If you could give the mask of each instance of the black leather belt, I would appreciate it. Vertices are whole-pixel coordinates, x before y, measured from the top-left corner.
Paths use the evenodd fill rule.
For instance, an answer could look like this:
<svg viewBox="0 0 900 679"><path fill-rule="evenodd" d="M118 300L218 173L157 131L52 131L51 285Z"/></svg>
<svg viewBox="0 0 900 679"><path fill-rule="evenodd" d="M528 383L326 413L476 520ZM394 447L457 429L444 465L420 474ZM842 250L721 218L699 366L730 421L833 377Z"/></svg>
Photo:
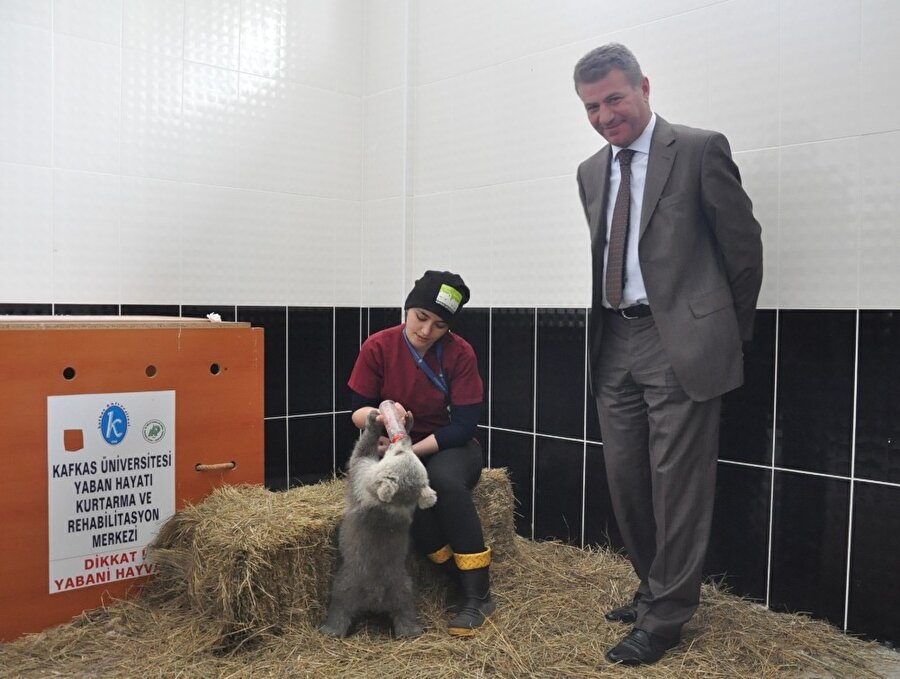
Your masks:
<svg viewBox="0 0 900 679"><path fill-rule="evenodd" d="M651 315L651 309L649 305L645 304L638 304L626 308L612 309L604 307L608 312L618 315L625 319L632 320L643 318Z"/></svg>

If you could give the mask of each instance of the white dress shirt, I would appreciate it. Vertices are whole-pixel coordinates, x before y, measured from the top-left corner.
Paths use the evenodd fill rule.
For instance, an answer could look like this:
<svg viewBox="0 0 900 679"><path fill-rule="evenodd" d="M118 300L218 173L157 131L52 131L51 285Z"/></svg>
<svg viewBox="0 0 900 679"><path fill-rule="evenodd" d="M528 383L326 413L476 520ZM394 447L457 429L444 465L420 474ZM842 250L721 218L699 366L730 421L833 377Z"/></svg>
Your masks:
<svg viewBox="0 0 900 679"><path fill-rule="evenodd" d="M627 147L635 152L631 161L631 198L628 235L626 242L625 269L625 281L621 308L647 303L646 291L640 268L638 249L640 221L651 140L657 117L654 112L649 122L638 138ZM606 214L606 245L604 251L604 271L606 271L610 233L615 201L622 173L616 156L622 148L611 144L611 164L609 176L609 189ZM604 306L610 307L606 294L606 282L604 277L602 302Z"/></svg>

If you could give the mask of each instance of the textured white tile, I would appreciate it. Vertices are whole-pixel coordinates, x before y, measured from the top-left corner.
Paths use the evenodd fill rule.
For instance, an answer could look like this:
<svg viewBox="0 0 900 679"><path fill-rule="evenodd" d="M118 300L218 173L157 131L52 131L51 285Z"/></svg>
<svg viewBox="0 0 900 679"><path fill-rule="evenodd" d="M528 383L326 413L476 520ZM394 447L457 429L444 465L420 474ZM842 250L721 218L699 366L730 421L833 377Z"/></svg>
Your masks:
<svg viewBox="0 0 900 679"><path fill-rule="evenodd" d="M616 20L610 25L631 26L655 22L678 15L694 16L696 10L715 4L707 0L653 0L653 2L637 2L623 3L613 8L609 8ZM616 28L608 28L603 31L616 30Z"/></svg>
<svg viewBox="0 0 900 679"><path fill-rule="evenodd" d="M494 222L491 226L492 242L491 246L492 264L491 304L495 306L551 306L584 307L590 303L590 249L588 229L572 177L568 176L493 188L497 192Z"/></svg>
<svg viewBox="0 0 900 679"><path fill-rule="evenodd" d="M255 228L259 226L258 213L253 213L255 192L194 184L183 184L182 189L182 280L183 304L220 303L243 304L248 297L246 293L249 261L245 256L245 250ZM272 291L273 298L279 293Z"/></svg>
<svg viewBox="0 0 900 679"><path fill-rule="evenodd" d="M423 86L417 89L412 137L413 144L411 149L413 181L415 195L428 194L455 188L451 183L452 159L455 141L459 134L453 112L453 108L457 92L461 89L457 79L437 84Z"/></svg>
<svg viewBox="0 0 900 679"><path fill-rule="evenodd" d="M361 305L363 271L361 266L363 241L362 234L362 204L358 201L340 201L329 201L326 217L331 223L323 227L323 231L330 230L334 238L334 256L330 265L334 279L334 294L333 301L334 305L351 306Z"/></svg>
<svg viewBox="0 0 900 679"><path fill-rule="evenodd" d="M372 200L364 202L363 207L361 261L361 274L362 304L368 306L399 306L403 304L407 290L405 290L404 265L406 258L406 235L404 231L405 211L405 200L397 197L381 200Z"/></svg>
<svg viewBox="0 0 900 679"><path fill-rule="evenodd" d="M124 0L124 46L180 58L184 55L185 0Z"/></svg>
<svg viewBox="0 0 900 679"><path fill-rule="evenodd" d="M365 15L365 25L364 92L369 95L405 85L407 34L407 19L406 15L408 0L368 0L364 3Z"/></svg>
<svg viewBox="0 0 900 679"><path fill-rule="evenodd" d="M416 95L414 143L412 147L414 185L417 194L477 187L572 173L580 160L592 153L604 143L589 125L572 83L572 69L581 51L568 49L554 51L443 80L418 88ZM526 95L526 102L520 102L524 93L537 93L541 96Z"/></svg>
<svg viewBox="0 0 900 679"><path fill-rule="evenodd" d="M884 134L865 136L860 139L861 208L860 233L860 303L861 308L900 309L900 268L897 263L900 252L900 166L900 131Z"/></svg>
<svg viewBox="0 0 900 679"><path fill-rule="evenodd" d="M185 63L184 70L183 115L183 144L181 150L181 178L186 181L231 186L237 186L237 144L239 93L237 72L194 63Z"/></svg>
<svg viewBox="0 0 900 679"><path fill-rule="evenodd" d="M494 183L499 175L502 160L496 146L496 137L501 127L497 104L499 96L497 92L498 83L493 79L491 71L479 71L445 80L419 88L416 95L414 163L414 183L417 194L480 186Z"/></svg>
<svg viewBox="0 0 900 679"><path fill-rule="evenodd" d="M494 186L445 194L416 197L408 270L413 272L430 268L445 268L459 272L473 291L472 306L585 306L590 300L589 236L573 178L568 176L536 181Z"/></svg>
<svg viewBox="0 0 900 679"><path fill-rule="evenodd" d="M779 87L778 0L737 0L708 8L709 20L708 86L710 102L709 126L727 135L734 151L777 146L779 140L779 126L775 113L778 109Z"/></svg>
<svg viewBox="0 0 900 679"><path fill-rule="evenodd" d="M243 275L241 282L240 303L251 305L277 305L288 304L290 267L297 262L299 253L292 235L297 231L304 228L299 218L302 214L300 197L286 194L246 191L242 193L242 210L243 224L239 225L240 235L233 236L234 244L241 243L240 252L234 254L240 258Z"/></svg>
<svg viewBox="0 0 900 679"><path fill-rule="evenodd" d="M238 68L240 40L241 0L185 0L185 38L184 55L185 59L234 70Z"/></svg>
<svg viewBox="0 0 900 679"><path fill-rule="evenodd" d="M417 196L412 200L411 218L407 220L407 230L404 236L406 247L406 261L404 281L407 292L414 281L427 269L446 270L453 270L453 257L447 245L457 237L455 227L458 222L456 211L457 198L464 192L456 193L441 193ZM480 242L470 243L472 256L477 256L479 249L482 254L487 250L490 234L486 229L479 234ZM490 262L489 257L482 260L486 274L489 270Z"/></svg>
<svg viewBox="0 0 900 679"><path fill-rule="evenodd" d="M51 170L47 168L0 163L0 240L3 244L0 251L0 296L8 302L45 302L52 297L52 213Z"/></svg>
<svg viewBox="0 0 900 679"><path fill-rule="evenodd" d="M900 44L897 28L900 24L900 4L892 0L862 0L862 21L860 83L860 91L866 95L861 104L861 131L865 133L900 130Z"/></svg>
<svg viewBox="0 0 900 679"><path fill-rule="evenodd" d="M860 131L860 2L830 2L826 12L818 0L796 0L781 5L781 75L780 90L781 144L791 144L849 136Z"/></svg>
<svg viewBox="0 0 900 679"><path fill-rule="evenodd" d="M291 254L288 272L288 303L292 305L330 305L335 303L337 285L341 290L341 295L344 299L351 290L354 298L358 298L360 275L360 207L358 202L305 197L296 197L296 212L291 221L289 237L282 245Z"/></svg>
<svg viewBox="0 0 900 679"><path fill-rule="evenodd" d="M854 308L858 302L859 262L859 221L857 212L860 198L858 149L859 139L852 139L807 144L781 149L780 224L778 251L779 306L793 308Z"/></svg>
<svg viewBox="0 0 900 679"><path fill-rule="evenodd" d="M122 45L123 0L55 0L53 6L53 28L56 33L62 33L75 37L118 45Z"/></svg>
<svg viewBox="0 0 900 679"><path fill-rule="evenodd" d="M58 34L54 41L54 158L56 167L112 173L118 173L120 169L120 152L119 133L121 121L121 50L116 46Z"/></svg>
<svg viewBox="0 0 900 679"><path fill-rule="evenodd" d="M650 83L650 106L660 115L671 122L682 123L698 127L708 127L710 118L709 84L710 80L709 47L709 14L704 11L687 14L678 14L646 25L625 43L633 51ZM673 49L673 45L686 46L681 49Z"/></svg>
<svg viewBox="0 0 900 679"><path fill-rule="evenodd" d="M45 165L50 165L52 92L51 57L51 39L48 31L25 25L0 21L0 89L3 93L3 103L0 107L0 161Z"/></svg>
<svg viewBox="0 0 900 679"><path fill-rule="evenodd" d="M778 251L779 215L780 154L778 148L737 153L733 157L740 170L744 187L753 204L753 212L762 229L763 256L763 281L758 303L759 307L772 308L778 305L778 273L779 255Z"/></svg>
<svg viewBox="0 0 900 679"><path fill-rule="evenodd" d="M368 97L364 101L365 116L363 167L364 199L375 199L402 195L405 185L406 164L405 159L404 96L399 88Z"/></svg>
<svg viewBox="0 0 900 679"><path fill-rule="evenodd" d="M117 303L120 298L119 284L122 266L120 231L121 208L120 177L113 175L55 170L53 177L53 303Z"/></svg>
<svg viewBox="0 0 900 679"><path fill-rule="evenodd" d="M423 85L488 66L496 63L496 46L492 39L494 30L491 4L476 0L457 0L453 3L442 0L420 0L414 3L415 49L415 84Z"/></svg>
<svg viewBox="0 0 900 679"><path fill-rule="evenodd" d="M554 177L573 173L578 163L605 143L589 125L581 102L573 87L572 70L582 51L568 47L500 65L489 72L496 81L489 99L495 111L490 118L495 127L491 130L494 170L487 184L515 181L526 181L544 177ZM541 96L529 97L526 105L515 105L523 92L540 92Z"/></svg>
<svg viewBox="0 0 900 679"><path fill-rule="evenodd" d="M619 4L570 0L557 0L550 2L543 0L493 0L484 7L489 8L492 25L491 39L494 44L497 63L519 58L568 45L583 40L592 39L592 47L602 43L595 37L624 27L624 10ZM620 3L623 4L639 5L647 3Z"/></svg>
<svg viewBox="0 0 900 679"><path fill-rule="evenodd" d="M287 81L256 77L242 74L240 80L240 118L238 140L239 181L242 186L265 190L284 191L308 195L358 200L361 194L362 144L362 104L358 97L298 85Z"/></svg>
<svg viewBox="0 0 900 679"><path fill-rule="evenodd" d="M497 213L503 207L498 197L504 195L506 187L486 187L452 194L451 220L445 227L434 232L428 240L419 244L428 248L420 254L420 266L412 271L416 278L426 269L452 270L462 276L471 291L470 306L489 306L493 298L492 293L496 263L495 253L492 248L496 224L502 223L502 218ZM436 221L433 226L438 227L441 221Z"/></svg>
<svg viewBox="0 0 900 679"><path fill-rule="evenodd" d="M50 29L52 17L52 0L3 0L0 4L0 21L10 21Z"/></svg>
<svg viewBox="0 0 900 679"><path fill-rule="evenodd" d="M122 177L121 256L122 277L120 291L122 303L172 304L181 303L181 190L178 182L132 177Z"/></svg>
<svg viewBox="0 0 900 679"><path fill-rule="evenodd" d="M183 61L165 56L134 50L123 50L122 170L125 174L172 179L178 178L181 164L180 157L183 143L182 116Z"/></svg>
<svg viewBox="0 0 900 679"><path fill-rule="evenodd" d="M240 70L263 76L288 79L303 84L359 95L362 91L363 10L361 0L251 0L242 3Z"/></svg>

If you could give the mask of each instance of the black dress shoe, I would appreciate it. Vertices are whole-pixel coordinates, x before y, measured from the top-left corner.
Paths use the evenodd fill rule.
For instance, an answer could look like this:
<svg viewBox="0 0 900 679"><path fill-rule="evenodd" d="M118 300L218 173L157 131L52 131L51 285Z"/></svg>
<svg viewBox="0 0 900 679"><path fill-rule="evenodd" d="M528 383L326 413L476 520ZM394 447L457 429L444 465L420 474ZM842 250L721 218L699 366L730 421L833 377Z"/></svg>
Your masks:
<svg viewBox="0 0 900 679"><path fill-rule="evenodd" d="M641 629L635 628L616 646L606 653L606 658L611 662L631 666L656 663L670 649L678 643L679 639L669 639L653 634Z"/></svg>
<svg viewBox="0 0 900 679"><path fill-rule="evenodd" d="M633 602L629 604L608 611L605 615L605 619L611 622L617 622L629 624L633 624L637 618L637 611Z"/></svg>

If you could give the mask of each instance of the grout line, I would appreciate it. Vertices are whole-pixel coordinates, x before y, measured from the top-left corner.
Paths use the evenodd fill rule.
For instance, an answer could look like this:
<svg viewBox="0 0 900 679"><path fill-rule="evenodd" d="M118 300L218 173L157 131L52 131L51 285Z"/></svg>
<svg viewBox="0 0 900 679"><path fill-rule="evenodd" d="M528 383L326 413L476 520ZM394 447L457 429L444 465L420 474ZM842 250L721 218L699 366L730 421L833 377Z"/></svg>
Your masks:
<svg viewBox="0 0 900 679"><path fill-rule="evenodd" d="M285 348L284 352L285 378L285 453L286 485L288 489L291 487L290 464L290 429L288 426L288 422L290 415L290 403L289 386L290 388L289 353L290 346L289 339L289 320L288 307L284 306L285 332Z"/></svg>
<svg viewBox="0 0 900 679"><path fill-rule="evenodd" d="M538 308L533 308L533 338L532 361L532 429L530 433L532 441L532 449L531 460L532 464L531 533L531 540L535 535L535 524L537 505L537 437L536 433L537 425L537 383L538 379L537 366L538 342Z"/></svg>
<svg viewBox="0 0 900 679"><path fill-rule="evenodd" d="M586 487L587 479L587 420L588 400L590 395L589 356L590 340L588 318L589 310L585 307L585 337L583 359L583 371L584 387L582 393L583 413L582 411L583 421L582 436L583 440L582 453L582 485L581 508L581 526L580 547L585 548L585 527L587 519L586 505L587 499Z"/></svg>
<svg viewBox="0 0 900 679"><path fill-rule="evenodd" d="M773 552L775 470L775 458L778 436L778 423L777 419L778 407L778 371L780 311L776 309L774 333L775 337L773 395L772 428L772 443L770 463L769 467L770 473L769 514L766 568L765 604L766 608L770 606L772 558Z"/></svg>
<svg viewBox="0 0 900 679"><path fill-rule="evenodd" d="M492 409L491 405L492 401L493 379L492 375L493 355L492 347L493 325L493 307L488 307L488 336L487 340L488 362L487 370L488 378L487 405L487 448L488 452L487 459L487 464L488 468L492 468Z"/></svg>
<svg viewBox="0 0 900 679"><path fill-rule="evenodd" d="M336 341L337 327L337 307L332 307L332 329L331 333L332 341L331 383L332 395L331 403L332 411L332 478L337 478L337 417L338 413L337 408L337 345Z"/></svg>
<svg viewBox="0 0 900 679"><path fill-rule="evenodd" d="M860 312L857 310L856 317L854 363L854 382L851 431L850 491L849 496L845 585L844 612L843 629L848 631L851 578L851 567L854 511L855 483L857 407L859 366L859 354Z"/></svg>

